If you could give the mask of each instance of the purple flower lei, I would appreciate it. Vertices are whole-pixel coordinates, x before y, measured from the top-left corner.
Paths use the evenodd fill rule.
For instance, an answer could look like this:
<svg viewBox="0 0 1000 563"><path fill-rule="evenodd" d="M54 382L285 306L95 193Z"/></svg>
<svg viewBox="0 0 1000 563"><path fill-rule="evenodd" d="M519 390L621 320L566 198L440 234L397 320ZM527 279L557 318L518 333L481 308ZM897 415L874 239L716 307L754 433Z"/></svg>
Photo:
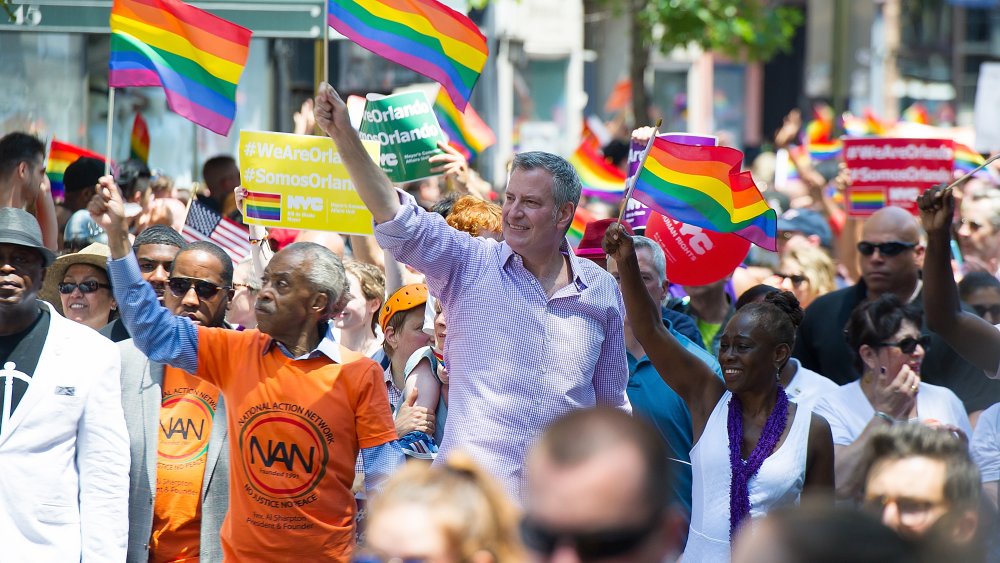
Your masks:
<svg viewBox="0 0 1000 563"><path fill-rule="evenodd" d="M758 442L746 461L742 460L741 449L743 434L742 405L736 394L732 395L728 408L728 429L731 472L730 497L730 538L731 542L738 526L750 513L751 508L749 498L748 483L756 475L766 458L772 454L787 424L788 398L780 383L777 387L777 397L775 405L764 426Z"/></svg>

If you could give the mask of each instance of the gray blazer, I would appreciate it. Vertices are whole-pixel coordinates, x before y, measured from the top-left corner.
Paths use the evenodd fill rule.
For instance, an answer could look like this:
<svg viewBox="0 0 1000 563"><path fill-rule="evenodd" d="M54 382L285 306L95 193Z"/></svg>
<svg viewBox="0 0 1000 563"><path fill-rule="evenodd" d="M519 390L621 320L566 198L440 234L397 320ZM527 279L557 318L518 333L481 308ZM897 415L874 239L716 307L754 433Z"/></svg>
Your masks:
<svg viewBox="0 0 1000 563"><path fill-rule="evenodd" d="M146 563L149 559L149 541L152 529L154 500L156 491L157 450L159 431L159 414L162 400L163 364L151 361L129 339L118 343L122 358L121 369L122 402L130 441L131 456L129 498L129 530L127 559L128 563ZM202 563L220 562L223 560L219 532L228 508L229 470L227 424L225 406L220 394L210 437L202 489L200 559Z"/></svg>

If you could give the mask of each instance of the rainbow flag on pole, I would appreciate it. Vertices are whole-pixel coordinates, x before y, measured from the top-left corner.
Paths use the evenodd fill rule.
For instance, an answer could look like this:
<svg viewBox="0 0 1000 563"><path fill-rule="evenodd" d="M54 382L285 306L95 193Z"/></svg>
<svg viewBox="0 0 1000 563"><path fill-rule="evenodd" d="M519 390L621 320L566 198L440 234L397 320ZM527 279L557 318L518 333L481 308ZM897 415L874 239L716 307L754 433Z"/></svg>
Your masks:
<svg viewBox="0 0 1000 563"><path fill-rule="evenodd" d="M199 125L221 135L228 134L236 113L236 89L247 60L251 35L249 30L177 0L114 0L109 24L112 30L109 78L109 87L163 87L171 110Z"/></svg>
<svg viewBox="0 0 1000 563"><path fill-rule="evenodd" d="M585 140L568 159L576 170L580 178L584 195L598 197L605 200L617 202L624 192L626 177L623 172L606 161L597 151L599 150L592 146Z"/></svg>
<svg viewBox="0 0 1000 563"><path fill-rule="evenodd" d="M62 198L64 194L63 176L67 167L81 157L87 157L105 161L104 156L80 147L53 139L50 144L46 174L50 181L53 198Z"/></svg>
<svg viewBox="0 0 1000 563"><path fill-rule="evenodd" d="M980 154L964 144L955 141L954 146L954 158L953 169L963 175L968 173L975 169L984 163L985 159ZM973 174L974 177L989 181L996 183L1000 181L996 174L989 166Z"/></svg>
<svg viewBox="0 0 1000 563"><path fill-rule="evenodd" d="M496 137L494 133L475 111L471 104L467 105L464 112L458 110L445 90L440 88L433 109L442 130L448 138L448 144L460 152L467 160L471 160L486 148L496 143Z"/></svg>
<svg viewBox="0 0 1000 563"><path fill-rule="evenodd" d="M147 125L144 119L140 113L136 113L130 140L130 159L136 159L148 165L150 139Z"/></svg>
<svg viewBox="0 0 1000 563"><path fill-rule="evenodd" d="M352 41L374 53L434 80L441 84L456 107L464 110L488 57L486 37L468 17L435 0L328 0L328 24Z"/></svg>
<svg viewBox="0 0 1000 563"><path fill-rule="evenodd" d="M282 197L280 193L272 193L250 192L246 196L245 207L247 217L263 220L272 221L281 221L281 213Z"/></svg>
<svg viewBox="0 0 1000 563"><path fill-rule="evenodd" d="M734 233L768 250L776 251L777 216L759 192L749 172L740 172L743 156L740 151L727 147L681 145L658 137L654 142L636 181L633 197L660 213L679 221L718 232Z"/></svg>
<svg viewBox="0 0 1000 563"><path fill-rule="evenodd" d="M582 206L577 205L574 216L567 234L571 246L575 249L581 242L586 229L586 225L594 220L593 215Z"/></svg>

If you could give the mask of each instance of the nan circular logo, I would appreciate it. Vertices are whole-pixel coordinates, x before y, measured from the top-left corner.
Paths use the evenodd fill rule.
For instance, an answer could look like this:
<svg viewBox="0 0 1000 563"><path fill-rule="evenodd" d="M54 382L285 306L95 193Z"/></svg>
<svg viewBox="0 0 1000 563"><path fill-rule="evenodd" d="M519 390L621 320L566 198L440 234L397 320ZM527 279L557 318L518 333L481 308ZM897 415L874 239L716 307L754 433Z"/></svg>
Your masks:
<svg viewBox="0 0 1000 563"><path fill-rule="evenodd" d="M206 454L211 433L210 429L214 416L214 408L204 399L195 395L184 393L165 396L162 401L161 413L166 413L160 420L160 434L158 442L159 459L172 465L181 465L193 461Z"/></svg>
<svg viewBox="0 0 1000 563"><path fill-rule="evenodd" d="M322 479L329 457L329 448L321 432L311 421L297 414L283 411L264 411L255 415L245 423L239 437L243 468L249 485L260 494L273 499L294 499L310 493Z"/></svg>

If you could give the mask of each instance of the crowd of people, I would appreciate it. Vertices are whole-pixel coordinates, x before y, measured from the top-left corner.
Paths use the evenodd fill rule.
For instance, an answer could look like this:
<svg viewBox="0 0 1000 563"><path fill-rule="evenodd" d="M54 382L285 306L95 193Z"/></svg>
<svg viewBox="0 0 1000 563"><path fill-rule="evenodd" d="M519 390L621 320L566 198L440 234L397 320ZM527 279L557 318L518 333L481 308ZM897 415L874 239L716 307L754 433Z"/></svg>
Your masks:
<svg viewBox="0 0 1000 563"><path fill-rule="evenodd" d="M1000 470L1000 245L996 185L976 177L953 189L933 188L919 198L920 216L889 206L864 219L847 217L834 195L847 181L844 174L829 179L799 160L800 180L778 187L758 169L760 188L779 206L778 253L753 252L730 275L705 286L672 285L664 251L656 241L613 219L592 223L599 244L577 255L566 236L578 207L591 205L571 164L545 151L514 154L506 184L494 190L473 174L463 156L445 145L434 161L441 176L397 187L369 157L336 90L324 83L308 108L320 130L333 139L361 199L374 218L374 237L249 226L250 253L240 261L212 242L182 237L185 208L193 197L218 216L241 221L245 197L236 160L222 155L205 161L203 192L190 193L133 161L106 176L103 162L83 157L65 170L63 196L54 199L45 173L45 147L36 137L15 131L0 138L0 316L0 541L7 556L26 561L408 561L498 563L529 561L998 561L997 511ZM794 113L774 140L781 147L797 137Z"/></svg>

